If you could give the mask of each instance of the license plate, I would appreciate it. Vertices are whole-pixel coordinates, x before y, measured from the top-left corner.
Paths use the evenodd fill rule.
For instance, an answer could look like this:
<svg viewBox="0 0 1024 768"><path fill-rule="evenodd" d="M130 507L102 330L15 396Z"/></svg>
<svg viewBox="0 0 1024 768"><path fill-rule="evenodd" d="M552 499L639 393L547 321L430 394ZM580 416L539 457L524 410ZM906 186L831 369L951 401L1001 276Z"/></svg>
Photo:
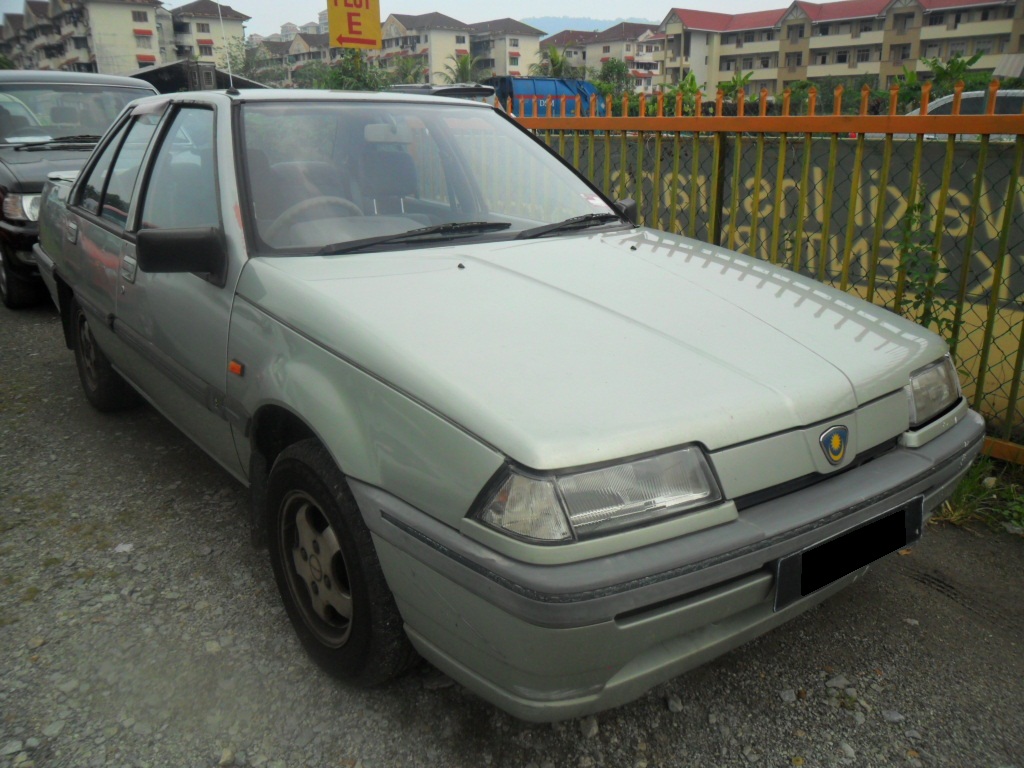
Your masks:
<svg viewBox="0 0 1024 768"><path fill-rule="evenodd" d="M780 559L776 564L776 589L775 610L780 610L845 576L879 559L920 539L923 525L923 497L917 497L907 503L831 540Z"/></svg>

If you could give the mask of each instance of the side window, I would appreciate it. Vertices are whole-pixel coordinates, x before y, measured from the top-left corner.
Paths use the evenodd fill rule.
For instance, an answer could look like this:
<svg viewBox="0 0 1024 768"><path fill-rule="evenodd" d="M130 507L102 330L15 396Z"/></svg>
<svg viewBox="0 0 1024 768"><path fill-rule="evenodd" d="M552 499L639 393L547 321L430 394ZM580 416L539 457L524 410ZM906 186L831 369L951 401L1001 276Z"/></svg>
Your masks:
<svg viewBox="0 0 1024 768"><path fill-rule="evenodd" d="M100 207L100 202L107 177L114 156L130 124L126 123L118 132L108 144L89 173L89 175L81 189L80 197L78 201L82 208L91 213L98 214Z"/></svg>
<svg viewBox="0 0 1024 768"><path fill-rule="evenodd" d="M159 119L159 115L141 115L134 120L114 162L103 198L100 216L124 227L126 223L131 197L140 168L143 155Z"/></svg>
<svg viewBox="0 0 1024 768"><path fill-rule="evenodd" d="M203 228L220 226L214 154L214 112L208 109L196 108L183 108L175 115L154 159L143 204L141 228Z"/></svg>

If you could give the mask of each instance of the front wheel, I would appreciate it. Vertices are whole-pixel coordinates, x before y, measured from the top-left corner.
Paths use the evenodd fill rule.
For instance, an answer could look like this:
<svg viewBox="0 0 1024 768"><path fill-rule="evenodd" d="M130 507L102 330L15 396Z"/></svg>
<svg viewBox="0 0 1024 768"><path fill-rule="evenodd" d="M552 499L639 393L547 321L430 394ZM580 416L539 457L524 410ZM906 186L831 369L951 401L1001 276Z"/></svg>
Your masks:
<svg viewBox="0 0 1024 768"><path fill-rule="evenodd" d="M138 397L135 392L113 368L93 336L87 317L76 300L71 307L70 317L73 348L82 389L90 404L102 413L120 410L138 403Z"/></svg>
<svg viewBox="0 0 1024 768"><path fill-rule="evenodd" d="M335 677L359 686L370 686L388 681L410 667L416 656L405 635L400 614L387 585L368 530L340 470L318 441L310 439L291 445L278 456L269 475L267 501L270 556L276 580L290 618L305 649L318 664Z"/></svg>

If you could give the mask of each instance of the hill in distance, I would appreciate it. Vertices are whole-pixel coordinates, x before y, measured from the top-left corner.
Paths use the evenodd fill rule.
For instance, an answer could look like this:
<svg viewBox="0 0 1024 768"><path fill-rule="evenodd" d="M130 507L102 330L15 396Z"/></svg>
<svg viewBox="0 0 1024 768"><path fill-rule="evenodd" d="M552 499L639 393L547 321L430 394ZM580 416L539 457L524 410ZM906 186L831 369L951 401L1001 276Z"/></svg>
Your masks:
<svg viewBox="0 0 1024 768"><path fill-rule="evenodd" d="M649 23L655 26L659 25L660 21L632 17L628 18L618 18L609 20L584 17L534 17L519 19L524 23L544 31L547 36L568 29L584 31L602 31L616 24L624 21L628 22Z"/></svg>

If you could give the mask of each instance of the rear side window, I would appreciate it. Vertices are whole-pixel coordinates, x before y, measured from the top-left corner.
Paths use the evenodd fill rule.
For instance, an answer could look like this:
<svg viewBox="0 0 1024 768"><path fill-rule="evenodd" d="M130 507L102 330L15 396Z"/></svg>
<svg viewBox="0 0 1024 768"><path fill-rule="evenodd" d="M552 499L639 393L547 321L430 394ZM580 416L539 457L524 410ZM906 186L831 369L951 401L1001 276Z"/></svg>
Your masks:
<svg viewBox="0 0 1024 768"><path fill-rule="evenodd" d="M107 145L91 170L81 189L79 204L87 211L94 214L98 214L100 209L100 203L107 178L114 157L131 123L126 123Z"/></svg>
<svg viewBox="0 0 1024 768"><path fill-rule="evenodd" d="M123 227L126 223L131 197L140 168L143 155L159 120L159 115L145 114L134 120L113 165L102 200L100 216Z"/></svg>

